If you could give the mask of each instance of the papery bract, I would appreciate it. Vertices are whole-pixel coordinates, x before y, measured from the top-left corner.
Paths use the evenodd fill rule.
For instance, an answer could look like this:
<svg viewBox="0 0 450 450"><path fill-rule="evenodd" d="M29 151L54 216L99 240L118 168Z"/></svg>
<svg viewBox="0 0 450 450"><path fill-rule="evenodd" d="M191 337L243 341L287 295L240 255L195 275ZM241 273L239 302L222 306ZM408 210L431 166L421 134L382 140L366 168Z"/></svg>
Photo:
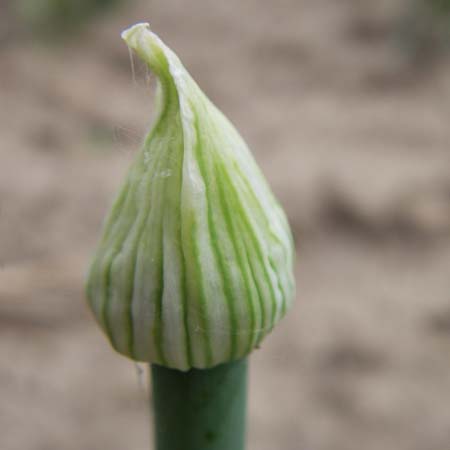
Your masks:
<svg viewBox="0 0 450 450"><path fill-rule="evenodd" d="M190 76L177 57L145 24L138 24L123 32L123 38L158 78L158 117L140 152L132 165L104 226L103 235L91 266L87 286L89 303L97 319L117 351L136 360L147 361L182 370L209 367L247 355L284 315L294 297L293 264L294 252L290 230L284 213L274 197L242 138L219 110L210 102Z"/></svg>

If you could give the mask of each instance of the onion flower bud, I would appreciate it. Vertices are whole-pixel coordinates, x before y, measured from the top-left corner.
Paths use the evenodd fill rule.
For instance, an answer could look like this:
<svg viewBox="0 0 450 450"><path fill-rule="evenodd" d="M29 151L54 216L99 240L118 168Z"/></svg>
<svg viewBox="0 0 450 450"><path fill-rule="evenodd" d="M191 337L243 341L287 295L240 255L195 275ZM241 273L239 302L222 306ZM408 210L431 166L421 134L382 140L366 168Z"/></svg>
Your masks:
<svg viewBox="0 0 450 450"><path fill-rule="evenodd" d="M96 318L117 351L135 360L149 362L176 369L205 368L244 357L254 349L284 315L294 297L293 261L294 253L292 238L287 219L243 140L233 126L203 93L176 56L149 28L148 24L136 24L121 34L126 43L148 66L158 79L157 103L158 116L131 168L106 220L102 237L91 265L86 288L89 304Z"/></svg>

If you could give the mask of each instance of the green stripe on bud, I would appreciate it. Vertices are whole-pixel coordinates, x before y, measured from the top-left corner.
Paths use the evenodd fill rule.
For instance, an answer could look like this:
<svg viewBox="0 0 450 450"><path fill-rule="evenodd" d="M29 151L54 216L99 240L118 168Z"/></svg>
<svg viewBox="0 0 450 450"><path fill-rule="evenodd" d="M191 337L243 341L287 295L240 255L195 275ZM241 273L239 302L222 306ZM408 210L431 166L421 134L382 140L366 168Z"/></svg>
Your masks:
<svg viewBox="0 0 450 450"><path fill-rule="evenodd" d="M87 286L87 295L93 312L116 350L136 360L150 362L181 370L209 367L246 356L283 316L293 300L294 284L292 269L294 253L290 230L285 216L241 137L219 110L209 101L190 76L177 57L145 24L138 24L123 32L122 37L158 77L158 117L133 165L105 223L103 234L90 270Z"/></svg>

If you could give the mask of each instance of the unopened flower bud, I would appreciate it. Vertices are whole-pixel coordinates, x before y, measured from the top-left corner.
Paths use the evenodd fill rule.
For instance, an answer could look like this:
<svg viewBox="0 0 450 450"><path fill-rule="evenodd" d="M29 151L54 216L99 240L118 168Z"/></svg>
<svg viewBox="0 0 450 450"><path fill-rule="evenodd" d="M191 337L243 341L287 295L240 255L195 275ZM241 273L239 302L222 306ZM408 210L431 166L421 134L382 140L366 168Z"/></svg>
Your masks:
<svg viewBox="0 0 450 450"><path fill-rule="evenodd" d="M97 319L117 351L135 360L146 361L182 370L208 367L243 357L251 352L282 317L291 304L294 295L293 264L294 251L290 230L284 213L274 197L242 138L228 120L209 100L190 76L176 55L149 29L148 24L137 24L123 32L122 37L158 78L158 117L134 162L106 221L101 239L90 270L87 286L89 303Z"/></svg>

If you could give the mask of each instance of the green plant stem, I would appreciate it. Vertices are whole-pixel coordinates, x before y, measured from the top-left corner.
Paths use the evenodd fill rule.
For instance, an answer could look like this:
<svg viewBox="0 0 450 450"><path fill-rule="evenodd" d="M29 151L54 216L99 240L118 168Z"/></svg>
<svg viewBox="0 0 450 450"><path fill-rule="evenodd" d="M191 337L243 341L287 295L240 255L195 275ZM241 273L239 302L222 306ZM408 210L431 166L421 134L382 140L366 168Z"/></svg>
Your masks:
<svg viewBox="0 0 450 450"><path fill-rule="evenodd" d="M246 395L247 387L247 358L217 366L211 369L192 369L186 372L166 368L156 365L151 365L152 381L152 397L155 420L155 433L156 443L155 450L244 450L245 442Z"/></svg>

